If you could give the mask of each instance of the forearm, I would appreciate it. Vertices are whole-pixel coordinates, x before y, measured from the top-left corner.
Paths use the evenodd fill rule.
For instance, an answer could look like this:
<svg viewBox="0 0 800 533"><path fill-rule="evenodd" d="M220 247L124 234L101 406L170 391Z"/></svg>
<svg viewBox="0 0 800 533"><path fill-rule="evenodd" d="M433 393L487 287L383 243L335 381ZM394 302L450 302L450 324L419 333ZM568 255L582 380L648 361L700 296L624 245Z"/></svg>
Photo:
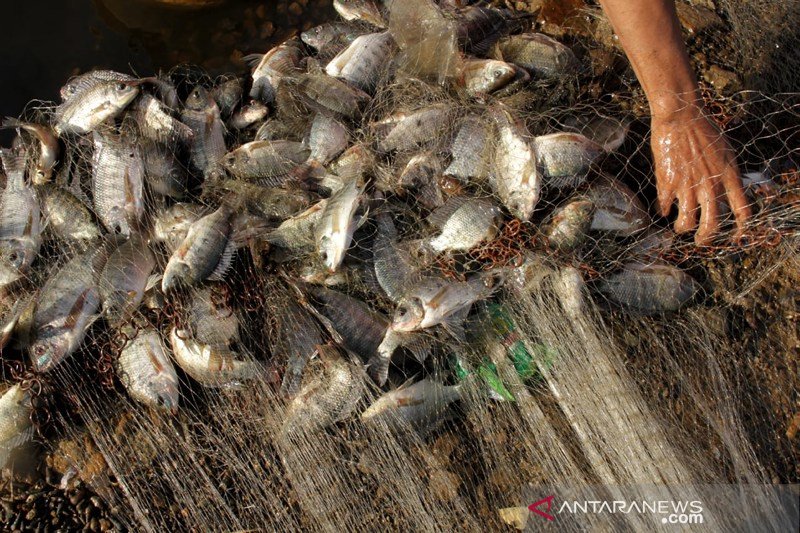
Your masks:
<svg viewBox="0 0 800 533"><path fill-rule="evenodd" d="M617 35L647 96L652 115L668 115L697 102L697 84L682 37L674 0L599 0Z"/></svg>

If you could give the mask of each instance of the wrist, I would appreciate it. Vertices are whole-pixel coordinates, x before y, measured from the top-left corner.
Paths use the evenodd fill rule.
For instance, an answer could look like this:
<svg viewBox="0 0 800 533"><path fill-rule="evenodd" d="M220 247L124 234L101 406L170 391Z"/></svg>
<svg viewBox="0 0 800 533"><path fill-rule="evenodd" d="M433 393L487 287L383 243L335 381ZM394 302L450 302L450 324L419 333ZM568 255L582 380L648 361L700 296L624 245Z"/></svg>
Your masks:
<svg viewBox="0 0 800 533"><path fill-rule="evenodd" d="M666 120L672 119L676 119L690 115L695 115L699 112L702 112L703 102L696 85L690 87L682 90L659 90L656 94L648 95L648 100L651 116Z"/></svg>

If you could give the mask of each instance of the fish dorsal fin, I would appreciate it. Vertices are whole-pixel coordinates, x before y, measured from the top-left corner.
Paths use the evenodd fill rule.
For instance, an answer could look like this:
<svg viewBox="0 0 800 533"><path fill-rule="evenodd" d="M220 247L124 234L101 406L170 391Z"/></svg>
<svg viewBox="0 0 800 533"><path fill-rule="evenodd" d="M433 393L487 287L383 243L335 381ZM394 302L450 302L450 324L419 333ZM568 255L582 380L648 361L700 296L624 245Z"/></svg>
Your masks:
<svg viewBox="0 0 800 533"><path fill-rule="evenodd" d="M236 243L233 239L230 238L221 256L216 268L208 278L209 280L216 281L222 280L230 267L237 248Z"/></svg>
<svg viewBox="0 0 800 533"><path fill-rule="evenodd" d="M256 68L261 62L265 54L254 53L246 55L241 58L244 63L250 68Z"/></svg>

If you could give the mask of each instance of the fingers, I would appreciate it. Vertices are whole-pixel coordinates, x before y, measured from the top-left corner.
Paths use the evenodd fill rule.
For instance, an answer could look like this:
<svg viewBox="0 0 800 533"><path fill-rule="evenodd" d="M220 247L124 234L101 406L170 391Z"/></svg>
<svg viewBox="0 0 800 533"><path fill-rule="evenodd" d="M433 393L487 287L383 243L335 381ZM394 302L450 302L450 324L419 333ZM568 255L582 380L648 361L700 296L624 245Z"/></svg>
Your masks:
<svg viewBox="0 0 800 533"><path fill-rule="evenodd" d="M721 185L715 177L710 177L705 179L697 189L697 199L701 210L701 214L699 227L695 235L695 242L699 245L708 245L719 230L719 201L722 197L723 191Z"/></svg>
<svg viewBox="0 0 800 533"><path fill-rule="evenodd" d="M744 229L747 221L751 215L751 210L742 185L741 179L738 172L734 167L732 167L724 174L722 182L727 200L734 214L739 235Z"/></svg>
<svg viewBox="0 0 800 533"><path fill-rule="evenodd" d="M697 213L698 207L696 193L694 189L695 188L687 184L677 191L679 213L674 225L676 233L683 233L693 230L697 225Z"/></svg>

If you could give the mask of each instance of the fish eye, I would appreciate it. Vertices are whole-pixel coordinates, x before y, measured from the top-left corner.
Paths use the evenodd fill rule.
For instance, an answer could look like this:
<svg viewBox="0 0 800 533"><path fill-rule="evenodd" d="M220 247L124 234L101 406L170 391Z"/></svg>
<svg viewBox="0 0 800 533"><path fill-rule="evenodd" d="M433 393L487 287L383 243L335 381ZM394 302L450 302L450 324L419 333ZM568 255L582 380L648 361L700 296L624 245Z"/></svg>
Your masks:
<svg viewBox="0 0 800 533"><path fill-rule="evenodd" d="M409 309L406 305L402 305L398 307L397 312L398 316L401 318L407 316L410 310Z"/></svg>
<svg viewBox="0 0 800 533"><path fill-rule="evenodd" d="M118 91L122 91L126 90L128 86L124 83L122 82L120 82L116 84L116 90Z"/></svg>
<svg viewBox="0 0 800 533"><path fill-rule="evenodd" d="M40 344L40 345L35 346L33 351L35 356L40 357L46 353L46 348L45 346Z"/></svg>
<svg viewBox="0 0 800 533"><path fill-rule="evenodd" d="M495 78L499 78L503 76L503 72L501 69L497 69L493 72L493 75Z"/></svg>
<svg viewBox="0 0 800 533"><path fill-rule="evenodd" d="M329 256L327 251L324 250L320 252L320 258L321 258L323 262L328 260L328 258Z"/></svg>
<svg viewBox="0 0 800 533"><path fill-rule="evenodd" d="M16 262L19 257L19 256L17 252L11 252L8 257L11 262Z"/></svg>

